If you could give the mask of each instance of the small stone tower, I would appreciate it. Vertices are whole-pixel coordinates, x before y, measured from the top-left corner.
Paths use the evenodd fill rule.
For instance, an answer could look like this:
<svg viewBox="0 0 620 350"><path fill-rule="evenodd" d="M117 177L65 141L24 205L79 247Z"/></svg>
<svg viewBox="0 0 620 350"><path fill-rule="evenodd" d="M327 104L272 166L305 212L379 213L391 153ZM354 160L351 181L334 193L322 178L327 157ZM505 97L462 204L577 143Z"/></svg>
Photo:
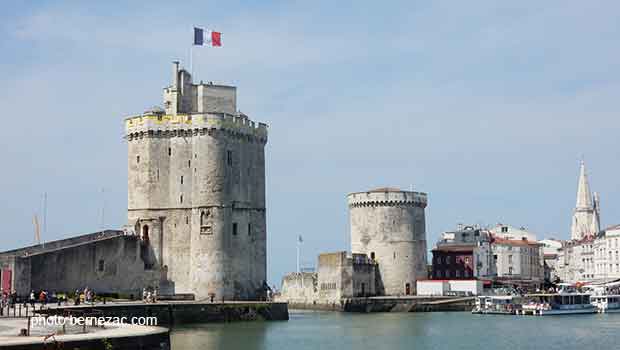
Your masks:
<svg viewBox="0 0 620 350"><path fill-rule="evenodd" d="M427 205L427 197L425 193L405 191L392 188L381 188L370 191L348 194L348 203L350 214L351 246L352 252L365 254L378 263L377 293L387 295L400 295L415 294L416 280L427 278L427 256L425 222L425 209Z"/></svg>
<svg viewBox="0 0 620 350"><path fill-rule="evenodd" d="M156 107L125 120L126 139L128 143L128 222L143 239L142 255L147 258L149 268L161 270L160 288L173 293L194 293L199 300L214 295L216 299L253 299L259 296L266 279L265 157L264 148L267 141L267 125L249 120L248 116L236 111L236 87L192 82L191 74L173 62L172 84L164 89L164 109Z"/></svg>

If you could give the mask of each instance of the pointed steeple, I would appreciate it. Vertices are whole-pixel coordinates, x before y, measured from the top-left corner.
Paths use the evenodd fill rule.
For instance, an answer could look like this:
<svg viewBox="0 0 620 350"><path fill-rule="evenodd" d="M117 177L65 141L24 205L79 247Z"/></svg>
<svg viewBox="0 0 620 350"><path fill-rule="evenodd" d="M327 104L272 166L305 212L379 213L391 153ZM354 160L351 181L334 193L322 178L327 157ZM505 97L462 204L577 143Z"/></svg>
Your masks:
<svg viewBox="0 0 620 350"><path fill-rule="evenodd" d="M584 160L581 161L579 178L576 205L576 209L593 209L592 197L587 177Z"/></svg>
<svg viewBox="0 0 620 350"><path fill-rule="evenodd" d="M595 235L599 233L600 229L600 223L599 200L599 196L597 192L594 192L593 197L593 211L594 209L592 224L590 228L590 232L591 232Z"/></svg>

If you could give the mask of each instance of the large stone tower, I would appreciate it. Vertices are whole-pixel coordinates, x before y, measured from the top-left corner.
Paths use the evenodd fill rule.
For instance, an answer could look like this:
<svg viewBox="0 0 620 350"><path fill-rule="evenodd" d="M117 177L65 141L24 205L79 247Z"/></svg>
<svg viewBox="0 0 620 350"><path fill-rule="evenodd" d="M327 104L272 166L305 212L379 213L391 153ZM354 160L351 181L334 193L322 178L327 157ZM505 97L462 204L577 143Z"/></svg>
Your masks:
<svg viewBox="0 0 620 350"><path fill-rule="evenodd" d="M364 192L348 194L348 203L350 214L351 246L353 253L363 253L378 262L378 280L380 284L377 289L378 293L388 295L415 294L416 280L427 278L427 257L425 223L425 208L427 204L427 197L426 193L403 191L391 188L382 188Z"/></svg>
<svg viewBox="0 0 620 350"><path fill-rule="evenodd" d="M580 240L586 237L596 235L600 230L599 197L597 193L591 194L590 187L588 180L584 162L582 161L580 165L580 175L579 177L576 204L573 214L571 226L571 239L576 240Z"/></svg>
<svg viewBox="0 0 620 350"><path fill-rule="evenodd" d="M264 150L267 139L267 125L249 120L248 116L236 111L236 87L192 82L192 76L174 61L171 86L164 88L164 109L155 107L140 115L127 118L125 124L128 147L128 222L143 239L143 253L148 259L150 268L162 270L160 288L177 293L194 293L199 300L213 294L218 299L252 299L258 297L266 277L265 157Z"/></svg>

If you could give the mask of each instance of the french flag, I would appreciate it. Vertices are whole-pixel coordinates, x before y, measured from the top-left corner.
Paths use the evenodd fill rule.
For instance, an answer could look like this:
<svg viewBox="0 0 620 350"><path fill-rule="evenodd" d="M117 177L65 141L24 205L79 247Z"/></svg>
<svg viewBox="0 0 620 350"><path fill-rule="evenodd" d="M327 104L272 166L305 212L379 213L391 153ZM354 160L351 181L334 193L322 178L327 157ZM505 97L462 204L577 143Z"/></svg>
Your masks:
<svg viewBox="0 0 620 350"><path fill-rule="evenodd" d="M221 32L217 32L209 30L202 28L194 27L194 45L201 46L222 47L221 40Z"/></svg>

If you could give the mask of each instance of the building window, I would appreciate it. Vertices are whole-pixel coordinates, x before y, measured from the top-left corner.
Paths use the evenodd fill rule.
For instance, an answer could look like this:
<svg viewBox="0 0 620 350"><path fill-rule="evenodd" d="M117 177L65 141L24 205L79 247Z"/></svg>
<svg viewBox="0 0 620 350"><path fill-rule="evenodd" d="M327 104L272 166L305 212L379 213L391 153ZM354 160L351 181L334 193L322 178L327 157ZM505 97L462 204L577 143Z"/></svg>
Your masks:
<svg viewBox="0 0 620 350"><path fill-rule="evenodd" d="M172 155L172 151L171 148L168 148L168 155L171 156Z"/></svg>
<svg viewBox="0 0 620 350"><path fill-rule="evenodd" d="M191 160L192 159L188 160L188 168L191 168Z"/></svg>
<svg viewBox="0 0 620 350"><path fill-rule="evenodd" d="M183 201L183 195L180 195L180 202L182 205Z"/></svg>
<svg viewBox="0 0 620 350"><path fill-rule="evenodd" d="M232 158L232 152L233 151L229 150L227 152L227 164L230 166L232 166L233 163Z"/></svg>
<svg viewBox="0 0 620 350"><path fill-rule="evenodd" d="M186 216L186 224L189 224L189 218L190 217Z"/></svg>
<svg viewBox="0 0 620 350"><path fill-rule="evenodd" d="M159 181L160 176L160 172L159 169L157 169L156 174L157 181Z"/></svg>
<svg viewBox="0 0 620 350"><path fill-rule="evenodd" d="M251 236L252 232L251 223L248 223L248 236Z"/></svg>
<svg viewBox="0 0 620 350"><path fill-rule="evenodd" d="M232 233L233 235L237 235L238 233L238 225L237 223L233 223L232 229Z"/></svg>
<svg viewBox="0 0 620 350"><path fill-rule="evenodd" d="M183 175L181 175L180 180L181 185L183 185L184 181L184 179Z"/></svg>
<svg viewBox="0 0 620 350"><path fill-rule="evenodd" d="M101 259L100 261L99 259L98 266L98 271L102 272L103 270L104 272L104 266L105 264L103 259Z"/></svg>
<svg viewBox="0 0 620 350"><path fill-rule="evenodd" d="M375 260L375 252L371 252L370 255L371 260Z"/></svg>
<svg viewBox="0 0 620 350"><path fill-rule="evenodd" d="M511 275L513 274L513 267L509 267L508 270L508 274Z"/></svg>
<svg viewBox="0 0 620 350"><path fill-rule="evenodd" d="M508 263L511 264L512 264L513 260L512 258L514 257L511 255L509 255L508 258Z"/></svg>
<svg viewBox="0 0 620 350"><path fill-rule="evenodd" d="M140 157L139 154L136 158L136 161L139 165L140 161Z"/></svg>
<svg viewBox="0 0 620 350"><path fill-rule="evenodd" d="M508 227L504 226L502 227L501 228L501 232L503 233L507 233L508 231Z"/></svg>
<svg viewBox="0 0 620 350"><path fill-rule="evenodd" d="M208 219L211 213L207 210L202 212L200 218L200 234L203 235L209 235L213 234L212 226L208 224Z"/></svg>

